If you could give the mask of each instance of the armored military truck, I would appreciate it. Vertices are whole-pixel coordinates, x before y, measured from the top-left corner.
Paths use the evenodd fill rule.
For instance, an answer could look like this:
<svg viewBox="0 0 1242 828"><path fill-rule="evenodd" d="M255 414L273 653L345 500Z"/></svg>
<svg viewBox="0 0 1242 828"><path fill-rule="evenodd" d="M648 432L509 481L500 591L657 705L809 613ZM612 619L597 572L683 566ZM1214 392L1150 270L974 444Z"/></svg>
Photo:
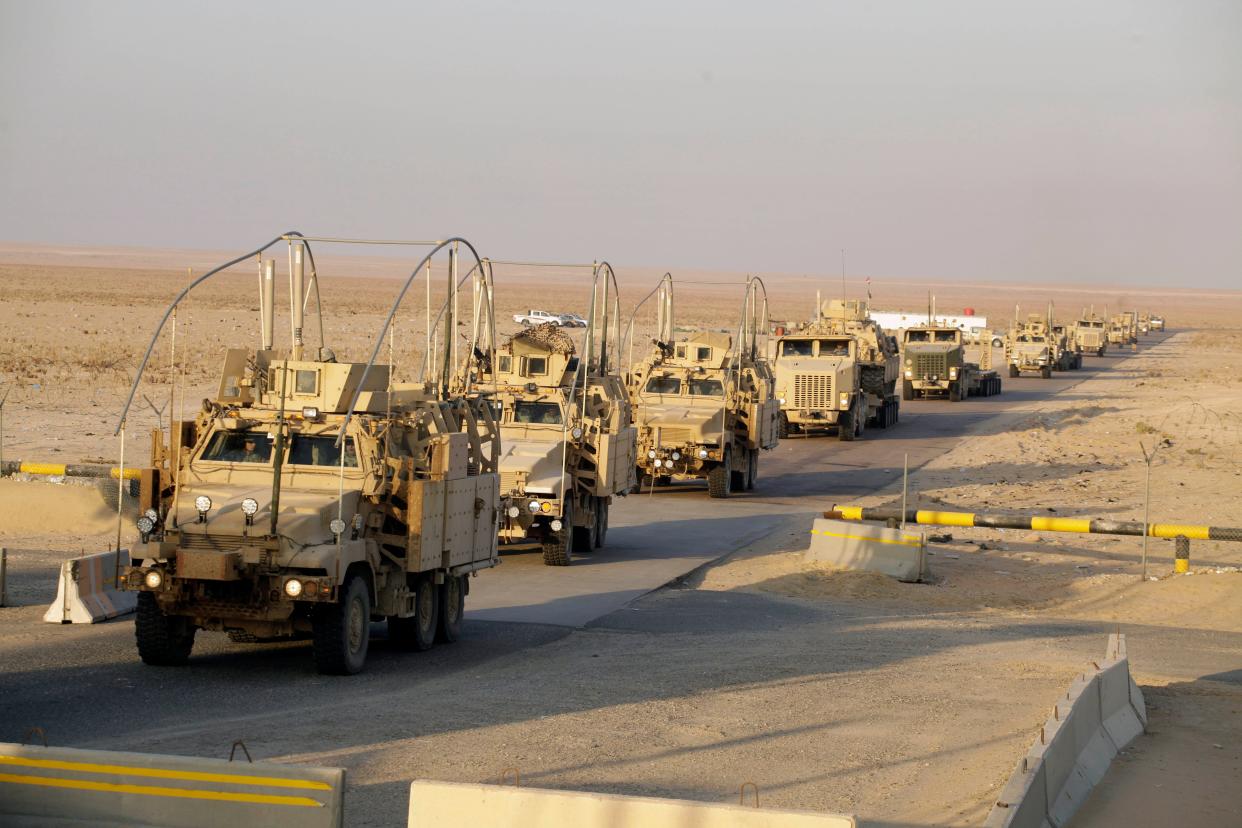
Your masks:
<svg viewBox="0 0 1242 828"><path fill-rule="evenodd" d="M567 566L574 552L586 553L605 544L612 498L626 494L635 486L637 429L633 426L631 404L620 377L609 371L600 371L598 361L589 367L577 353L574 340L551 322L519 332L498 350L495 372L477 387L491 400L499 420L503 448L499 463L504 510L499 537L506 542L539 541L546 565Z"/></svg>
<svg viewBox="0 0 1242 828"><path fill-rule="evenodd" d="M1055 370L1075 370L1082 367L1082 356L1081 347L1076 339L1076 325L1069 325L1058 323L1054 323L1051 328L1054 347L1059 356L1054 365Z"/></svg>
<svg viewBox="0 0 1242 828"><path fill-rule="evenodd" d="M903 400L910 400L920 397L942 396L953 402L972 396L990 396L1001 393L1002 378L994 371L981 368L980 363L967 361L963 332L958 328L928 324L907 328L903 335L902 361L903 379ZM985 356L990 356L991 342L982 344Z"/></svg>
<svg viewBox="0 0 1242 828"><path fill-rule="evenodd" d="M673 341L671 277L666 276L660 286L660 323L649 357L627 372L627 387L635 407L638 430L637 474L647 486L663 485L675 480L706 479L710 497L725 498L733 492L754 489L759 473L759 453L777 446L779 404L773 394L774 379L760 342L767 332L766 296L758 279L748 280L738 335L700 330Z"/></svg>
<svg viewBox="0 0 1242 828"><path fill-rule="evenodd" d="M1032 313L1024 321L1015 323L1006 338L1005 353L1010 378L1017 377L1023 372L1038 372L1043 379L1051 378L1053 370L1066 370L1068 366L1066 353L1063 347L1063 338L1054 334L1045 314Z"/></svg>
<svg viewBox="0 0 1242 828"><path fill-rule="evenodd" d="M1102 357L1106 353L1108 342L1107 321L1091 313L1079 319L1075 322L1075 340L1080 353L1092 352L1097 356Z"/></svg>
<svg viewBox="0 0 1242 828"><path fill-rule="evenodd" d="M301 341L302 242L297 241L292 272L294 345L287 351L272 349L272 296L263 295L263 346L227 350L218 393L204 401L194 420L174 422L167 437L156 435L151 468L144 474L135 563L124 572L124 587L139 591L135 629L139 656L150 665L180 665L187 661L198 630L223 631L239 643L309 636L319 672L350 675L364 668L372 621L387 620L389 638L398 648L424 650L460 636L469 575L496 564L499 513L498 434L488 404L443 394L432 383L399 385L391 381L390 366L340 361L325 347L308 359Z"/></svg>
<svg viewBox="0 0 1242 828"><path fill-rule="evenodd" d="M774 365L777 393L781 405L780 428L782 438L792 433L835 429L839 439L846 441L861 437L867 425L885 428L898 422L900 401L897 395L897 383L901 375L897 342L869 317L867 304L862 301L837 299L820 305L818 317L800 328L777 339Z"/></svg>

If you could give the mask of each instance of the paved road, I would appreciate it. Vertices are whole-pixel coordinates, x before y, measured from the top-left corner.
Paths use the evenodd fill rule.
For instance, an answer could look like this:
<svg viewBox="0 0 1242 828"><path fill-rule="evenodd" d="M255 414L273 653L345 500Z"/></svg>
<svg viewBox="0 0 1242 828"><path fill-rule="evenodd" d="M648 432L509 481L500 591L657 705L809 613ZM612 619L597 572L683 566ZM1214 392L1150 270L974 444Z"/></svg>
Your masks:
<svg viewBox="0 0 1242 828"><path fill-rule="evenodd" d="M545 568L538 552L505 555L502 566L473 580L467 616L477 620L524 622L580 627L710 561L737 550L772 531L785 515L813 513L886 487L899 479L907 453L912 470L950 450L966 435L987 429L1000 429L1024 416L1032 407L1054 395L1063 396L1085 378L1125 371L1128 353L1113 353L1101 358L1087 357L1083 369L1057 374L1047 381L1030 375L1015 379L1005 378L1003 395L952 403L942 400L919 400L903 403L900 424L887 430L869 429L862 440L844 444L832 436L794 437L762 456L757 490L724 500L710 500L703 484L686 483L618 500L613 507L607 548L587 556L578 556L570 568ZM1144 350L1163 340L1145 338Z"/></svg>

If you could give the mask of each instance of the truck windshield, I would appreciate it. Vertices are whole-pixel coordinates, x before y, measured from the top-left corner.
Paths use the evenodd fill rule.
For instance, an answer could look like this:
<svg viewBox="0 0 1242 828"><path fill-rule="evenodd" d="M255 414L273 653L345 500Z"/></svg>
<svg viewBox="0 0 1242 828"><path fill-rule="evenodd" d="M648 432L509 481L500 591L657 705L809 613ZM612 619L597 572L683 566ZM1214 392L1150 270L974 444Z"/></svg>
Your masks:
<svg viewBox="0 0 1242 828"><path fill-rule="evenodd" d="M957 332L953 331L935 331L934 336L936 342L955 342L957 337Z"/></svg>
<svg viewBox="0 0 1242 828"><path fill-rule="evenodd" d="M690 379L688 385L689 394L696 396L707 396L722 397L724 392L723 386L722 382L716 379L704 378L706 379Z"/></svg>
<svg viewBox="0 0 1242 828"><path fill-rule="evenodd" d="M906 342L926 342L930 341L930 331L915 330L911 330L906 332Z"/></svg>
<svg viewBox="0 0 1242 828"><path fill-rule="evenodd" d="M781 356L796 357L808 357L812 355L813 344L813 340L786 340L781 343Z"/></svg>
<svg viewBox="0 0 1242 828"><path fill-rule="evenodd" d="M554 402L546 402L524 401L519 400L515 404L513 422L517 423L561 425L563 421L560 406Z"/></svg>
<svg viewBox="0 0 1242 828"><path fill-rule="evenodd" d="M257 432L219 431L214 434L200 456L200 460L218 462L235 462L265 464L271 461L272 443L267 432Z"/></svg>
<svg viewBox="0 0 1242 828"><path fill-rule="evenodd" d="M656 376L650 378L645 389L647 393L664 394L680 394L681 388L681 379L677 377L665 376Z"/></svg>
<svg viewBox="0 0 1242 828"><path fill-rule="evenodd" d="M819 341L819 356L849 356L849 340L841 339L825 339Z"/></svg>
<svg viewBox="0 0 1242 828"><path fill-rule="evenodd" d="M339 467L343 464L340 450L336 447L336 435L313 436L294 434L292 438L289 460L290 464L300 465ZM359 464L354 444L352 438L346 438L345 445L344 466L348 468L357 468Z"/></svg>

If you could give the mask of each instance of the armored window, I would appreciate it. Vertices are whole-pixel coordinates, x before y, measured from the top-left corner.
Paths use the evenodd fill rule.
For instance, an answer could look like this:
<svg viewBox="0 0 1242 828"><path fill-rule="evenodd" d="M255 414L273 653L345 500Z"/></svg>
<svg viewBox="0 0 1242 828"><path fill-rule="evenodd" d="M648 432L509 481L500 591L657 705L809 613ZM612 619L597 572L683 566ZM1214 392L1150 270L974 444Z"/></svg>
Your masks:
<svg viewBox="0 0 1242 828"><path fill-rule="evenodd" d="M340 467L342 463L341 451L336 445L337 435L314 436L299 434L293 434L288 462L293 465ZM357 468L359 464L353 438L347 438L345 442L344 466L348 468Z"/></svg>
<svg viewBox="0 0 1242 828"><path fill-rule="evenodd" d="M921 330L911 330L906 332L906 342L929 342L929 332Z"/></svg>
<svg viewBox="0 0 1242 828"><path fill-rule="evenodd" d="M697 361L707 361L711 359L712 351L711 347L697 347Z"/></svg>
<svg viewBox="0 0 1242 828"><path fill-rule="evenodd" d="M685 359L687 354L687 350L685 345L681 344L676 346L676 357L679 359Z"/></svg>
<svg viewBox="0 0 1242 828"><path fill-rule="evenodd" d="M547 357L527 357L527 375L546 375L548 372L547 361Z"/></svg>
<svg viewBox="0 0 1242 828"><path fill-rule="evenodd" d="M312 395L318 393L318 371L314 370L295 370L295 393Z"/></svg>
<svg viewBox="0 0 1242 828"><path fill-rule="evenodd" d="M498 370L503 373L507 373L511 372L511 367L512 357L509 355L498 355Z"/></svg>
<svg viewBox="0 0 1242 828"><path fill-rule="evenodd" d="M813 340L786 340L781 343L781 355L789 357L808 357L812 355L813 345Z"/></svg>
<svg viewBox="0 0 1242 828"><path fill-rule="evenodd" d="M654 376L649 379L645 389L647 393L662 394L679 394L681 390L681 381L679 377L661 376Z"/></svg>
<svg viewBox="0 0 1242 828"><path fill-rule="evenodd" d="M214 434L200 456L200 460L216 462L231 462L265 464L270 461L272 450L271 435L265 432L218 431Z"/></svg>
<svg viewBox="0 0 1242 828"><path fill-rule="evenodd" d="M515 404L513 421L516 423L561 425L563 421L560 407L557 403L549 402L523 401L519 400Z"/></svg>
<svg viewBox="0 0 1242 828"><path fill-rule="evenodd" d="M935 341L940 342L952 342L956 341L958 337L958 333L954 331L937 331L935 334Z"/></svg>
<svg viewBox="0 0 1242 828"><path fill-rule="evenodd" d="M707 396L722 397L724 393L723 384L718 379L705 378L700 379L690 379L688 385L688 390L690 395L699 396Z"/></svg>
<svg viewBox="0 0 1242 828"><path fill-rule="evenodd" d="M848 356L850 352L850 340L844 339L824 339L818 340L819 350L819 356L824 357L835 357Z"/></svg>

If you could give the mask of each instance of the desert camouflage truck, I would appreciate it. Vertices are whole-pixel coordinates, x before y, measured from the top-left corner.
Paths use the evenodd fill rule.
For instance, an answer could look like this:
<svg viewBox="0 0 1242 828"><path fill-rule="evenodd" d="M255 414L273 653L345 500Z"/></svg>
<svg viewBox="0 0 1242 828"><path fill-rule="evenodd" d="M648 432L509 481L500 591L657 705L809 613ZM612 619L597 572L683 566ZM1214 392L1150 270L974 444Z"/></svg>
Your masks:
<svg viewBox="0 0 1242 828"><path fill-rule="evenodd" d="M758 279L748 280L741 327L736 338L726 333L699 331L674 341L672 322L672 281L667 274L658 289L661 319L650 356L627 372L627 386L635 407L638 436L637 474L645 485L666 485L673 480L706 479L710 497L725 498L735 491L752 490L759 476L759 452L777 446L779 404L774 397L774 378L759 341L767 332L766 296Z"/></svg>
<svg viewBox="0 0 1242 828"><path fill-rule="evenodd" d="M198 630L221 631L240 643L304 637L312 639L314 662L322 674L353 674L365 666L371 622L387 620L389 640L400 649L421 650L459 638L470 574L496 565L499 514L498 433L486 404L440 394L431 383L401 386L390 382L389 365L339 362L321 343L314 358L307 358L301 338L302 242L294 241L291 269L294 345L288 352L271 348L274 261L265 262L261 308L264 319L262 348L227 350L219 389L190 421L173 422L167 440L156 432L151 467L144 473L134 563L124 573L124 588L139 591L135 629L139 656L150 665L181 665L188 660Z"/></svg>
<svg viewBox="0 0 1242 828"><path fill-rule="evenodd" d="M613 497L627 494L636 484L635 468L637 431L633 425L631 403L618 375L589 365L577 354L574 340L556 324L543 324L515 334L497 353L495 373L478 387L492 402L499 420L503 448L499 463L503 504L500 539L507 543L539 541L547 566L569 566L572 553L586 553L605 544L609 512Z"/></svg>
<svg viewBox="0 0 1242 828"><path fill-rule="evenodd" d="M900 401L897 395L897 384L902 375L897 342L869 317L867 304L861 300L837 300L823 303L817 319L777 339L775 351L775 369L777 393L781 405L780 426L782 438L791 433L835 429L840 440L853 440L862 435L867 425L885 428L898 422Z"/></svg>
<svg viewBox="0 0 1242 828"><path fill-rule="evenodd" d="M1002 379L995 371L981 367L981 363L990 363L991 342L987 337L981 345L983 352L980 362L968 361L963 331L955 327L930 324L909 327L904 331L901 357L903 374L902 400L942 396L953 402L972 396L990 396L1001 393Z"/></svg>
<svg viewBox="0 0 1242 828"><path fill-rule="evenodd" d="M1150 318L1150 330L1153 332L1163 332L1165 329L1165 321L1163 317L1159 315L1152 315Z"/></svg>
<svg viewBox="0 0 1242 828"><path fill-rule="evenodd" d="M1066 370L1069 366L1069 356L1064 347L1064 338L1053 333L1048 321L1049 317L1042 314L1032 313L1023 322L1015 322L1006 339L1005 355L1010 377L1017 377L1023 372L1038 372L1043 379L1051 378L1053 370Z"/></svg>
<svg viewBox="0 0 1242 828"><path fill-rule="evenodd" d="M1086 314L1075 322L1075 340L1079 353L1092 353L1101 358L1106 353L1108 344L1108 332L1106 320L1093 314Z"/></svg>
<svg viewBox="0 0 1242 828"><path fill-rule="evenodd" d="M1076 338L1077 330L1076 324L1070 325L1059 323L1054 323L1051 328L1055 345L1061 357L1054 366L1057 370L1076 370L1082 367L1082 349Z"/></svg>
<svg viewBox="0 0 1242 828"><path fill-rule="evenodd" d="M1120 348L1130 344L1129 338L1129 334L1124 315L1118 314L1112 316L1109 321L1108 330L1108 344L1116 346Z"/></svg>
<svg viewBox="0 0 1242 828"><path fill-rule="evenodd" d="M1146 313L1143 313L1138 316L1137 327L1137 333L1140 335L1148 334L1151 330L1151 321L1150 314Z"/></svg>

